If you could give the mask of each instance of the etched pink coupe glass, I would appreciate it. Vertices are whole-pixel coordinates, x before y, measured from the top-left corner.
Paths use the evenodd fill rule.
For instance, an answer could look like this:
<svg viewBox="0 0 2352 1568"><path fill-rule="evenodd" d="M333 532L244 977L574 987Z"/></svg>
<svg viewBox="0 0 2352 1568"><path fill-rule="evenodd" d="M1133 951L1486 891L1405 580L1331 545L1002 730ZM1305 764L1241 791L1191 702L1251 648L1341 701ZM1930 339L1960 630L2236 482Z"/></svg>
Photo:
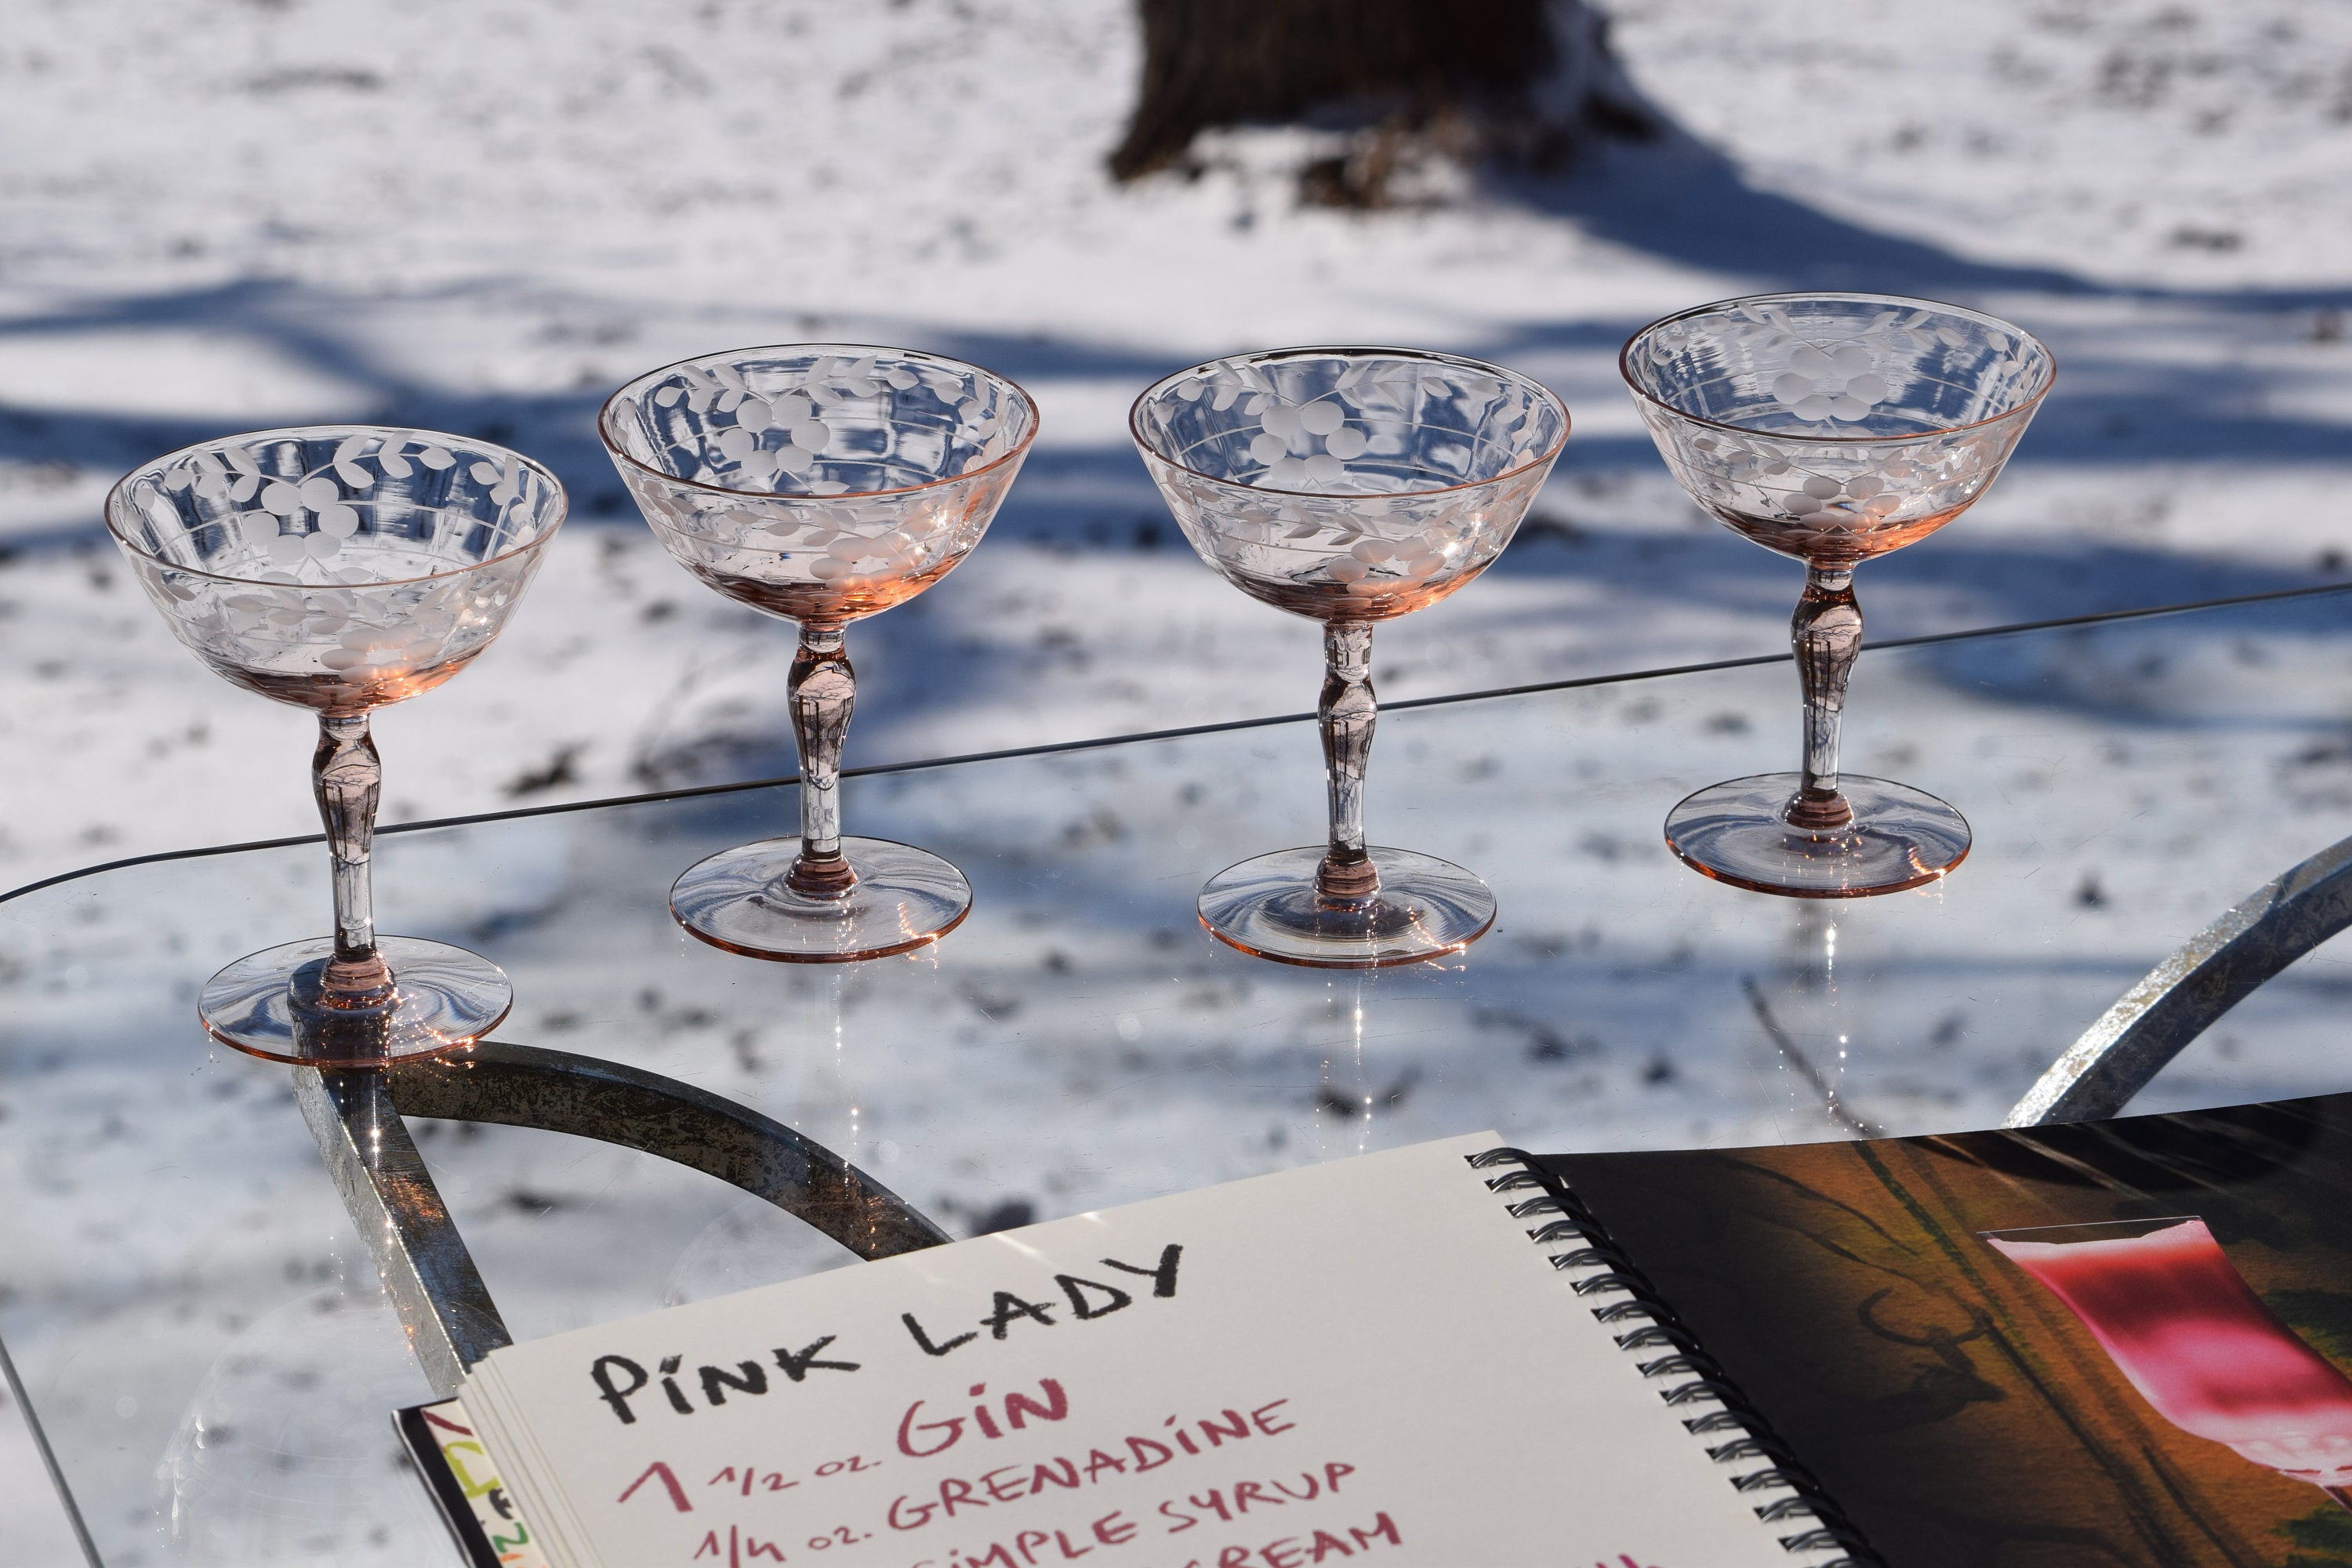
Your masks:
<svg viewBox="0 0 2352 1568"><path fill-rule="evenodd" d="M1491 890L1473 873L1429 854L1368 845L1364 823L1364 783L1378 709L1369 668L1373 626L1436 603L1471 582L1503 551L1563 447L1569 412L1548 388L1513 372L1457 356L1406 349L1306 348L1238 355L1181 371L1145 391L1131 410L1130 433L1179 525L1202 559L1252 597L1324 624L1327 671L1318 709L1329 805L1328 842L1256 857L1219 872L1199 895L1199 918L1213 935L1247 953L1309 966L1360 968L1413 963L1461 950L1492 926L1496 908Z"/></svg>
<svg viewBox="0 0 2352 1568"><path fill-rule="evenodd" d="M677 562L720 594L800 627L787 692L800 763L800 834L737 847L689 868L671 889L672 914L697 938L736 953L786 962L849 962L913 950L951 931L971 909L971 886L951 863L915 846L842 835L838 770L855 701L855 676L845 653L845 626L903 603L940 581L980 542L1039 429L1035 404L1014 384L971 364L907 350L827 344L754 348L708 355L647 373L613 395L599 419L604 444L652 530Z"/></svg>
<svg viewBox="0 0 2352 1568"><path fill-rule="evenodd" d="M1986 1232L1983 1238L2062 1300L2158 1413L2184 1432L2226 1445L2251 1462L2315 1485L2352 1510L2352 1382L2270 1310L2232 1266L2201 1217L2179 1217Z"/></svg>
<svg viewBox="0 0 2352 1568"><path fill-rule="evenodd" d="M1927 885L1957 868L1972 843L1968 822L1945 801L1902 783L1840 772L1841 717L1864 626L1852 580L1861 562L1923 540L1983 497L2053 384L2054 362L2039 341L2003 321L1957 307L1884 295L1792 293L1738 300L1690 309L1644 328L1625 345L1620 366L1638 410L1676 480L1711 515L1756 544L1805 563L1808 576L1791 626L1804 708L1801 771L1741 777L1693 794L1670 812L1664 832L1671 850L1701 873L1752 890L1806 898L1857 898Z"/></svg>
<svg viewBox="0 0 2352 1568"><path fill-rule="evenodd" d="M312 780L331 852L335 934L254 953L215 974L198 996L199 1018L215 1038L257 1056L318 1066L363 1066L466 1046L501 1021L513 1003L506 974L480 955L444 942L375 933L370 858L383 771L369 727L373 710L432 690L461 671L498 637L567 511L563 489L547 469L506 448L436 432L367 426L275 429L197 444L150 462L121 479L106 501L106 523L145 591L182 642L232 684L320 715Z"/></svg>

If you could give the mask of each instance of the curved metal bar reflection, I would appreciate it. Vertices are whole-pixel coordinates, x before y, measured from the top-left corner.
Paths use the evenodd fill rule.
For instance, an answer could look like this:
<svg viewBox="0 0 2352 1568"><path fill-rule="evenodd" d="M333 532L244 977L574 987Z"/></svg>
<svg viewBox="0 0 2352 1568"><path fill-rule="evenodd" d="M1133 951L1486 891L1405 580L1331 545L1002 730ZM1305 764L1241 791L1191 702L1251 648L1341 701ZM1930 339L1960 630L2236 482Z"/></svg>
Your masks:
<svg viewBox="0 0 2352 1568"><path fill-rule="evenodd" d="M454 1394L468 1368L512 1339L402 1119L415 1116L499 1123L574 1134L651 1153L714 1175L799 1217L863 1258L876 1259L951 1240L937 1225L836 1154L764 1115L694 1086L605 1060L487 1040L452 1059L415 1058L383 1070L294 1069L295 1094L347 1210L370 1252L431 1384L443 1396Z"/></svg>
<svg viewBox="0 0 2352 1568"><path fill-rule="evenodd" d="M403 1062L387 1072L393 1103L405 1115L500 1123L580 1135L659 1156L714 1175L795 1215L868 1261L951 1240L935 1223L833 1152L754 1110L683 1082L598 1058L488 1040L450 1057Z"/></svg>
<svg viewBox="0 0 2352 1568"><path fill-rule="evenodd" d="M456 1394L467 1368L512 1339L401 1117L384 1072L297 1068L292 1072L297 1102L348 1213L372 1259L430 1385L442 1398Z"/></svg>
<svg viewBox="0 0 2352 1568"><path fill-rule="evenodd" d="M2063 1054L2011 1111L2003 1125L2012 1128L2103 1118L2116 1114L2206 1027L2290 964L2352 923L2352 837L2305 860L2222 915L2137 983Z"/></svg>

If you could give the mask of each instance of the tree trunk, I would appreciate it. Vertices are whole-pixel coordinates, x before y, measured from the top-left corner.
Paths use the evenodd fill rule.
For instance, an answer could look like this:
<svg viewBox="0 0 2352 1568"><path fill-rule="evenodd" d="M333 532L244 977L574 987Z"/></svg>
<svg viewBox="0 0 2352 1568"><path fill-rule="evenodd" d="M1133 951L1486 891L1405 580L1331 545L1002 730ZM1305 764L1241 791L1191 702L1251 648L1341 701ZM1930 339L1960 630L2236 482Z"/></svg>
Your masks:
<svg viewBox="0 0 2352 1568"><path fill-rule="evenodd" d="M1402 143L1417 139L1460 156L1504 156L1538 166L1563 163L1581 142L1598 135L1648 134L1654 126L1610 57L1603 22L1579 0L1137 0L1145 47L1140 90L1126 137L1108 160L1112 174L1124 181L1181 163L1199 132L1214 127L1312 120L1355 133L1350 151L1302 170L1302 195L1334 205L1379 205Z"/></svg>

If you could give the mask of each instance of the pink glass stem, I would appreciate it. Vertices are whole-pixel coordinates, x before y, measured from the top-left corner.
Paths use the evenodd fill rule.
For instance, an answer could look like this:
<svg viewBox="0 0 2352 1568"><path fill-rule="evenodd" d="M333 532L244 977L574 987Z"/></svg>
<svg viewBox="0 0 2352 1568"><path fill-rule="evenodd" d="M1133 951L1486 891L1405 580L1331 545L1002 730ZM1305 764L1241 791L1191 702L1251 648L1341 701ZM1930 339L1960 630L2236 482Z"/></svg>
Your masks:
<svg viewBox="0 0 2352 1568"><path fill-rule="evenodd" d="M844 628L803 625L789 679L789 699L801 771L799 792L802 847L785 879L789 888L805 896L825 898L843 897L856 884L856 875L842 853L838 784L840 761L855 703L855 673L845 654Z"/></svg>
<svg viewBox="0 0 2352 1568"><path fill-rule="evenodd" d="M335 952L321 979L320 1000L330 1005L353 1008L380 1006L389 996L393 976L376 947L371 889L372 840L381 794L381 762L371 734L369 716L364 712L354 715L321 714L320 740L313 758L314 791L330 847L335 924Z"/></svg>
<svg viewBox="0 0 2352 1568"><path fill-rule="evenodd" d="M1316 875L1317 892L1326 899L1360 902L1379 891L1379 876L1368 854L1363 820L1364 783L1377 719L1377 702L1369 667L1372 626L1363 622L1331 622L1326 627L1327 672L1317 710L1326 763L1329 809L1329 845Z"/></svg>
<svg viewBox="0 0 2352 1568"><path fill-rule="evenodd" d="M1862 643L1864 620L1852 589L1852 569L1809 567L1806 587L1792 618L1792 639L1803 698L1803 763L1801 789L1784 814L1790 826L1811 830L1835 829L1853 821L1853 810L1839 790L1840 742L1843 710L1852 669Z"/></svg>

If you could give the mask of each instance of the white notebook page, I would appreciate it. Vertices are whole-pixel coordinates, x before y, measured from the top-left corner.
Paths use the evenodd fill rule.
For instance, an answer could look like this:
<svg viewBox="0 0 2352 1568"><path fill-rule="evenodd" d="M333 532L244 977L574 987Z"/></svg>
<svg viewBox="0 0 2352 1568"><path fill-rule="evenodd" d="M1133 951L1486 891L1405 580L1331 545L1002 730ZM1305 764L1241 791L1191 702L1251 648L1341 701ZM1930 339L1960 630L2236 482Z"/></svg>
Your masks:
<svg viewBox="0 0 2352 1568"><path fill-rule="evenodd" d="M1716 1465L1603 1325L1464 1158L1499 1141L1482 1133L1308 1167L992 1236L498 1351L467 1390L525 1509L578 1568L759 1568L772 1562L873 1568L1034 1568L1087 1559L1090 1568L1288 1568L1335 1563L1633 1568L1787 1568L1776 1534L1729 1482L1736 1468Z"/></svg>

